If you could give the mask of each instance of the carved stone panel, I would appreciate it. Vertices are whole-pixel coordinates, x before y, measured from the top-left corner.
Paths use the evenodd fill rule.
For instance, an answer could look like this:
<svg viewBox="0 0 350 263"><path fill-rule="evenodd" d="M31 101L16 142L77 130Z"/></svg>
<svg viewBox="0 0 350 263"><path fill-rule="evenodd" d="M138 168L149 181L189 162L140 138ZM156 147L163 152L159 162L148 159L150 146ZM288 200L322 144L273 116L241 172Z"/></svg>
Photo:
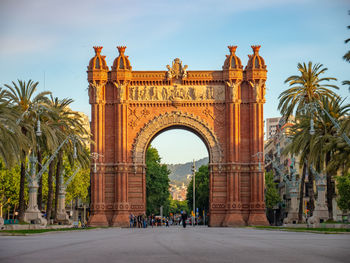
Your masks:
<svg viewBox="0 0 350 263"><path fill-rule="evenodd" d="M172 101L177 100L206 100L225 101L225 86L221 85L195 86L188 86L178 84L171 86L129 86L129 99L139 101L166 101L168 100Z"/></svg>

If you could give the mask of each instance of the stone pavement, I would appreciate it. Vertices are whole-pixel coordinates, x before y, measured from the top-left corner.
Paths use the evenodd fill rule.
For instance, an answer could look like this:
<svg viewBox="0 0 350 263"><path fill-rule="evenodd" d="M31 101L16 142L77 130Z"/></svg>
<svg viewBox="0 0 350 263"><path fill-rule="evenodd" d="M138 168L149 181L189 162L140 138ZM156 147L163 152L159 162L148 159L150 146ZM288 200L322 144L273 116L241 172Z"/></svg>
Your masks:
<svg viewBox="0 0 350 263"><path fill-rule="evenodd" d="M160 228L134 229L108 228L85 231L55 232L26 236L0 236L0 262L22 263L33 262L96 262L100 263L115 262L134 262L138 263L155 262L177 262L181 263L190 262L288 262L349 262L350 256L350 234L322 234L259 230L247 228L225 228L189 227L185 229L178 227Z"/></svg>

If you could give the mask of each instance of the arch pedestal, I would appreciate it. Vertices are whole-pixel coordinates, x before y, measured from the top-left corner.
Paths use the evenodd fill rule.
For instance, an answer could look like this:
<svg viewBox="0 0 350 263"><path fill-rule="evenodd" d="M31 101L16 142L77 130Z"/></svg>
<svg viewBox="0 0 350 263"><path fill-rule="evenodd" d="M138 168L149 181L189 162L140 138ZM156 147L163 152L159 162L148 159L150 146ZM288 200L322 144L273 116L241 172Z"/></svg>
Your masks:
<svg viewBox="0 0 350 263"><path fill-rule="evenodd" d="M175 59L171 67L167 65L168 71L132 71L128 57L124 57L125 47L119 47L120 53L110 72L103 61L104 57L97 53L88 66L89 94L91 109L91 127L94 143L91 147L91 151L97 153L98 157L92 165L91 174L91 216L88 225L129 227L129 214L143 214L146 210L146 177L145 156L147 148L154 137L164 131L176 128L187 129L200 137L208 149L210 163L209 226L218 226L266 225L264 198L264 182L263 171L259 170L263 148L263 109L265 90L266 68L253 68L264 60L259 60L244 71L239 65L240 60L232 54L226 59L236 59L225 63L223 71L188 71L179 59ZM103 67L97 68L97 61L101 61ZM103 48L99 47L98 52Z"/></svg>

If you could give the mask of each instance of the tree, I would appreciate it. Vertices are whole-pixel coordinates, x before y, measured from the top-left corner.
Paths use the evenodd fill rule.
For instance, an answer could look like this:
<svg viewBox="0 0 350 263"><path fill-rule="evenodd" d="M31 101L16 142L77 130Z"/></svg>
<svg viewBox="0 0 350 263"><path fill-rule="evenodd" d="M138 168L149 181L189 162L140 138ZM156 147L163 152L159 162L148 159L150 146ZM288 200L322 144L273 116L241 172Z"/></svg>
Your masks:
<svg viewBox="0 0 350 263"><path fill-rule="evenodd" d="M195 188L196 194L195 192L196 209L198 206L200 214L203 210L208 211L209 209L209 170L208 165L202 165L195 174ZM188 186L187 190L187 194L186 198L188 203L189 209L192 210L193 205L191 205L193 201L193 178L192 178Z"/></svg>
<svg viewBox="0 0 350 263"><path fill-rule="evenodd" d="M33 82L31 79L27 82L18 80L18 84L12 81L12 85L5 84L6 89L5 92L5 96L13 107L20 115L20 120L19 125L23 135L27 137L31 145L26 146L22 146L20 158L21 158L21 174L19 198L19 219L23 220L25 209L24 193L25 181L25 171L26 157L30 148L35 151L37 145L36 142L36 137L34 129L37 119L39 111L45 112L42 108L42 104L47 98L46 96L51 93L46 91L38 93L36 96L35 93L38 82Z"/></svg>
<svg viewBox="0 0 350 263"><path fill-rule="evenodd" d="M339 137L339 133L329 117L323 110L319 110L315 119L315 133L312 137L310 148L310 162L319 173L326 173L327 181L327 201L329 214L329 218L333 219L333 201L332 203L334 192L333 193L332 179L337 173L339 166L334 170L334 166L330 166L332 159L335 159L335 155L337 152L337 148L333 141L335 138ZM342 122L348 115L350 109L350 105L343 105L344 100L339 97L331 99L323 98L320 100L324 110L328 112L337 122Z"/></svg>
<svg viewBox="0 0 350 263"><path fill-rule="evenodd" d="M276 187L277 185L278 184L273 181L274 174L273 176L273 172L266 172L265 175L265 204L268 209L273 209L274 206L278 204L281 200L279 194L279 193Z"/></svg>
<svg viewBox="0 0 350 263"><path fill-rule="evenodd" d="M320 149L314 150L318 147L313 147L315 140L315 136L310 135L309 131L311 122L317 119L317 114L313 115L312 111L307 111L304 107L310 103L315 103L321 107L323 107L322 103L325 101L330 101L338 98L338 95L328 88L340 89L336 85L324 84L326 82L337 79L330 77L320 77L329 69L325 68L324 69L322 64L318 64L312 65L312 61L307 64L309 65L298 63L298 69L301 75L295 75L291 76L285 80L285 83L289 83L290 88L282 92L279 96L280 101L279 102L278 108L286 120L294 113L296 117L296 124L291 130L291 142L285 149L284 153L300 154L300 166L303 167L303 172L301 180L301 185L299 209L299 220L302 219L303 193L305 177L307 171L310 185L309 189L310 199L310 211L313 212L314 206L314 177L309 168L308 165L312 165L315 158L319 158ZM323 145L316 144L320 147Z"/></svg>
<svg viewBox="0 0 350 263"><path fill-rule="evenodd" d="M337 179L337 186L339 197L338 195L337 203L339 207L343 212L347 212L350 211L350 174L346 174L348 175L338 176Z"/></svg>
<svg viewBox="0 0 350 263"><path fill-rule="evenodd" d="M12 109L10 103L5 98L6 92L0 88L0 159L2 159L4 163L7 167L11 167L20 161L21 147L24 147L28 142L24 136L22 136L21 130L16 122L19 117L18 112L14 109Z"/></svg>
<svg viewBox="0 0 350 263"><path fill-rule="evenodd" d="M301 75L293 75L287 78L284 82L289 84L290 88L282 92L279 96L279 102L278 109L285 118L286 120L295 112L295 116L299 117L298 116L303 113L302 108L307 104L312 102L316 102L323 97L331 99L338 96L331 90L327 88L340 89L335 85L322 83L326 81L336 80L336 78L328 77L321 78L321 75L325 73L329 69L325 68L324 69L322 64L318 64L312 65L311 60L308 65L299 63L297 67Z"/></svg>
<svg viewBox="0 0 350 263"><path fill-rule="evenodd" d="M350 63L350 50L346 52L343 57L344 60ZM350 90L350 80L346 80L341 83L344 85L348 85L349 87L349 92ZM345 44L349 43L350 42L350 38L349 38L345 40ZM350 26L347 26L348 29L350 29ZM350 10L349 13L350 15Z"/></svg>
<svg viewBox="0 0 350 263"><path fill-rule="evenodd" d="M86 150L84 146L84 140L88 137L88 133L84 127L82 121L80 114L76 112L71 110L69 106L74 100L68 98L60 99L51 95L48 104L52 113L52 124L55 128L58 139L58 143L60 144L68 137L66 136L74 135L74 138L63 146L59 152L57 158L55 176L56 174L56 180L55 184L56 186L55 195L54 218L57 214L58 204L58 195L60 184L59 180L59 176L61 172L63 164L63 154L67 155L69 161L72 166L74 162L74 157L77 157L77 160L81 166L85 168L89 167L89 154ZM49 196L53 195L52 191L49 191ZM75 150L76 156L74 156L74 146ZM50 177L54 175L49 174ZM50 186L50 190L52 189Z"/></svg>
<svg viewBox="0 0 350 263"><path fill-rule="evenodd" d="M185 212L189 213L188 203L187 200L181 201L177 200L173 200L170 195L170 200L169 213L178 214L182 212L183 211L187 211Z"/></svg>
<svg viewBox="0 0 350 263"><path fill-rule="evenodd" d="M13 167L14 168L9 169L4 166L3 162L0 161L0 209L3 208L3 212L7 213L8 217L11 212L15 210L16 207L18 207L19 198L18 191L19 193L20 172L20 168L18 165ZM27 195L25 195L25 199L27 199Z"/></svg>
<svg viewBox="0 0 350 263"><path fill-rule="evenodd" d="M160 210L159 210L162 205L165 212L165 215L168 210L170 204L169 195L169 183L170 181L168 177L170 172L165 164L161 164L161 159L156 149L151 146L147 149L146 156L146 168L147 166L146 175L146 185L147 207L147 214L159 214Z"/></svg>

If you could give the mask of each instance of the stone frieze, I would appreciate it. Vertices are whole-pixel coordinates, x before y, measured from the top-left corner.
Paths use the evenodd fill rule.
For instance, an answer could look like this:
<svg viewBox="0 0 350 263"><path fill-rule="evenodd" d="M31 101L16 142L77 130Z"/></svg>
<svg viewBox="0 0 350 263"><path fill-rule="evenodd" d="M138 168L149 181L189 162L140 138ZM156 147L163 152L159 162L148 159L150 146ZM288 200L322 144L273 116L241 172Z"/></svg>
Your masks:
<svg viewBox="0 0 350 263"><path fill-rule="evenodd" d="M225 86L223 85L192 86L189 86L177 84L172 86L129 86L129 99L137 101L164 101L171 100L169 101L180 100L206 100L225 101Z"/></svg>

